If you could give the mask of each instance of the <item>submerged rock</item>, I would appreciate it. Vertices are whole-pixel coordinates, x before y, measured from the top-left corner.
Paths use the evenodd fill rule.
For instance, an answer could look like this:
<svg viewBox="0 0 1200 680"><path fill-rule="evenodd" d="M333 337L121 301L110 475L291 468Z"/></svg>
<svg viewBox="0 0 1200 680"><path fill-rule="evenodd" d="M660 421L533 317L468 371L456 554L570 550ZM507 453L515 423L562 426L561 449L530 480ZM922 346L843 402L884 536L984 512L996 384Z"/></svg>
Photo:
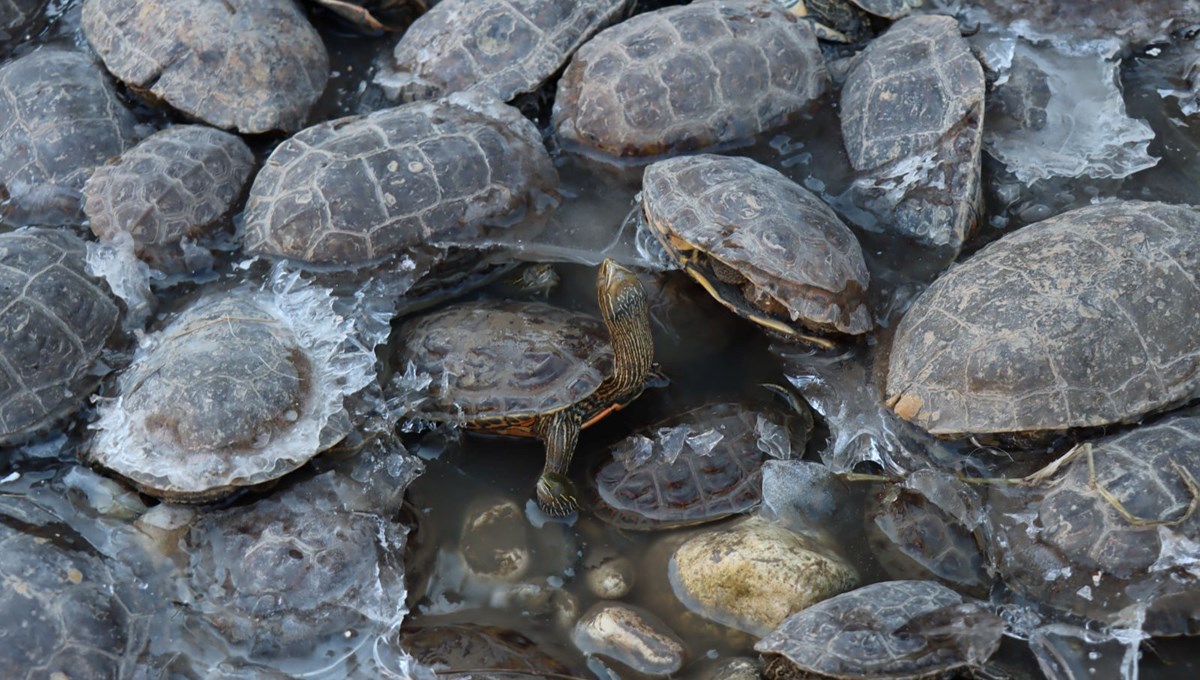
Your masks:
<svg viewBox="0 0 1200 680"><path fill-rule="evenodd" d="M573 639L577 648L587 655L598 654L619 662L639 673L654 676L665 676L676 672L683 666L685 651L682 641L652 614L631 605L607 603L599 603L581 617L574 630Z"/></svg>

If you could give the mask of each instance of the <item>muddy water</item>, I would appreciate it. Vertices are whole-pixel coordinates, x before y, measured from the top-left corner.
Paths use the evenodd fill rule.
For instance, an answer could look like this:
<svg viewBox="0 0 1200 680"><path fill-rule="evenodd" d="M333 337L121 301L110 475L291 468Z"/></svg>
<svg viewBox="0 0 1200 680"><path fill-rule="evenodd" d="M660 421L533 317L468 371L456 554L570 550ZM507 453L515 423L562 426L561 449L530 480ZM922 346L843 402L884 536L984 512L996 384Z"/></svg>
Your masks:
<svg viewBox="0 0 1200 680"><path fill-rule="evenodd" d="M734 656L753 656L751 638L688 615L671 595L665 562L672 548L697 529L645 533L616 530L585 512L570 523L502 524L488 539L528 549L529 564L517 587L464 575L460 557L465 523L482 509L508 502L525 514L530 488L542 465L542 449L536 443L438 433L408 434L404 444L423 459L427 471L410 486L408 497L419 525L410 538L408 625L450 621L484 622L521 631L572 667L579 676L628 677L628 670L583 659L570 642L569 613L586 611L598 598L585 586L585 571L598 555L621 555L633 562L634 588L621 600L652 611L686 641L686 661L678 678L708 678L715 664ZM813 362L802 350L773 346L756 328L728 314L677 272L662 274L655 283L680 295L664 301L656 327L657 358L672 381L584 433L572 471L582 489L596 466L609 458L613 444L634 430L701 403L719 400L762 400L760 383L799 378ZM1159 93L1183 87L1180 75L1198 50L1184 36L1129 56L1119 73L1130 115L1148 122L1156 136L1147 149L1158 164L1124 179L1055 178L1025 187L1000 162L984 155L986 218L968 251L1028 223L1107 195L1195 204L1200 196L1200 116L1183 114L1179 100ZM858 385L833 382L837 405L869 414L873 347L916 294L949 263L947 256L880 234L842 199L851 178L837 123L836 98L830 97L811 115L765 135L740 152L775 167L835 205L857 229L871 270L874 308L884 329L841 361ZM594 312L593 264L606 254L634 263L641 261L626 219L634 204L637 171L614 172L560 157L566 200L545 238L518 246L523 259L557 259L563 283L548 296L551 303ZM132 517L154 503L93 479L82 483L69 464L80 430L77 422L63 435L19 452L4 469L21 477L5 487L6 498L37 497L61 514L94 507L101 496L105 516ZM371 110L384 105L368 82L373 56L389 49L393 38L366 38L350 33L319 12L314 16L330 50L334 73L313 121ZM232 662L217 669L182 652L203 638L152 644L153 669L143 677L265 677L268 671ZM1142 678L1193 678L1200 674L1200 657L1191 641L1163 639L1143 644ZM330 653L353 657L344 664L331 664L328 656L277 664L296 677L377 677L362 644L349 644ZM822 422L806 447L807 460L867 461L858 467L871 472L880 468L868 453L838 450L840 422ZM50 25L35 42L84 44L78 30L78 1L52 2ZM886 578L863 540L853 534L839 546L867 582ZM1007 640L999 659L1016 677L1039 677L1036 663L1025 642ZM79 538L72 532L53 532L53 539L104 545L118 540L104 528L108 519ZM1111 658L1125 653L1119 648L1095 651L1093 677L1115 677ZM917 437L908 448L926 459L946 447ZM869 488L863 487L840 513L856 519ZM163 127L169 117L142 107L139 114L148 127ZM173 605L169 591L140 587L166 611ZM530 97L523 107L544 122L546 102ZM870 416L861 427L863 438L885 439ZM262 138L251 140L263 157L278 140ZM237 254L224 261L225 279L242 277L230 266ZM960 445L950 455L974 455L974 448ZM233 507L255 500L247 495L234 501ZM61 491L68 501L45 498ZM185 626L174 634L192 635Z"/></svg>

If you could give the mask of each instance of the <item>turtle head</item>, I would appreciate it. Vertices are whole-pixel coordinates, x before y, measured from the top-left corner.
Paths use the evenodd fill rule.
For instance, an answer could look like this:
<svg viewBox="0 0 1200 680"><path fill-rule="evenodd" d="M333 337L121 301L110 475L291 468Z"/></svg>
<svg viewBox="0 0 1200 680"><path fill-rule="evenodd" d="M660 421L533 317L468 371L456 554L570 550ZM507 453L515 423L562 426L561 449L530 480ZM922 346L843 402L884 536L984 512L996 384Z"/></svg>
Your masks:
<svg viewBox="0 0 1200 680"><path fill-rule="evenodd" d="M574 484L564 475L552 472L544 472L538 479L536 487L537 501L540 509L546 514L557 517L565 517L578 510L578 503Z"/></svg>
<svg viewBox="0 0 1200 680"><path fill-rule="evenodd" d="M597 297L602 316L610 334L616 362L614 378L620 390L641 390L653 364L653 343L647 297L641 282L635 273L610 259L605 259L599 269L597 279Z"/></svg>

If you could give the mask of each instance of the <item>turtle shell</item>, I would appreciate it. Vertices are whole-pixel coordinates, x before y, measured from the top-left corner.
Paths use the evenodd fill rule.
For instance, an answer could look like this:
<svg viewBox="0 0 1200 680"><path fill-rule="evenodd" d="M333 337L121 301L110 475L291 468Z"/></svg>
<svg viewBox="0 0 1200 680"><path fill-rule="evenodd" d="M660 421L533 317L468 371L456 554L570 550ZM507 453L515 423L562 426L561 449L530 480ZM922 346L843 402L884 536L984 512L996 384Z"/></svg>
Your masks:
<svg viewBox="0 0 1200 680"><path fill-rule="evenodd" d="M807 677L838 678L886 678L894 680L938 677L951 670L981 665L998 649L1005 623L986 607L934 582L909 580L875 583L830 598L792 615L754 647L768 659L766 677L776 680Z"/></svg>
<svg viewBox="0 0 1200 680"><path fill-rule="evenodd" d="M552 117L555 130L565 147L620 157L652 156L749 141L754 135L783 123L807 107L829 87L829 74L809 25L770 0L729 0L720 2L706 1L644 13L600 32L576 52L559 83Z"/></svg>
<svg viewBox="0 0 1200 680"><path fill-rule="evenodd" d="M208 0L85 0L82 12L82 27L87 40L117 78L188 115L212 125L245 133L298 130L326 86L330 66L323 42L292 0L240 0L236 5Z"/></svg>
<svg viewBox="0 0 1200 680"><path fill-rule="evenodd" d="M721 300L724 304L745 317L745 305L785 312L788 321L816 329L855 335L868 332L874 325L864 300L870 277L857 238L824 202L780 173L748 158L704 155L667 159L648 166L643 177L642 205L647 222L662 245L676 261L685 260L693 249L739 272L748 282L747 300Z"/></svg>
<svg viewBox="0 0 1200 680"><path fill-rule="evenodd" d="M852 0L853 4L873 15L895 20L904 17L914 8L922 4L925 0Z"/></svg>
<svg viewBox="0 0 1200 680"><path fill-rule="evenodd" d="M437 668L443 673L460 670L479 680L501 680L512 677L515 672L525 675L554 674L564 677L572 673L571 669L543 651L537 644L519 632L499 627L465 623L461 624L443 624L402 628L394 636L395 644L407 651L420 663Z"/></svg>
<svg viewBox="0 0 1200 680"><path fill-rule="evenodd" d="M237 135L198 125L180 125L155 133L125 153L115 162L97 169L86 184L84 209L93 232L102 239L112 239L124 231L132 235L139 256L159 269L173 271L183 267L181 241L206 236L232 209L235 201L242 196L255 162L252 152Z"/></svg>
<svg viewBox="0 0 1200 680"><path fill-rule="evenodd" d="M77 410L99 378L93 367L108 339L117 329L120 310L106 286L85 272L86 245L81 239L66 231L31 229L0 234L0 360L0 444L10 444L25 439Z"/></svg>
<svg viewBox="0 0 1200 680"><path fill-rule="evenodd" d="M760 504L762 495L762 466L769 454L801 456L813 425L811 413L799 414L769 407L730 403L707 404L664 420L614 445L614 458L600 466L594 477L599 498L592 510L605 521L628 530L658 530L704 523L749 511ZM786 435L787 452L772 449L780 442L763 442L759 439L777 432ZM651 448L645 460L637 461L637 454L642 447ZM665 452L668 447L676 449L671 456Z"/></svg>
<svg viewBox="0 0 1200 680"><path fill-rule="evenodd" d="M1195 272L1200 268L1200 211L1155 202L1105 202L1068 212L1008 234L945 273L922 294L899 323L891 349L885 389L887 403L900 416L939 436L996 433L1039 433L1133 421L1192 398L1200 391L1200 333L1200 290Z"/></svg>
<svg viewBox="0 0 1200 680"><path fill-rule="evenodd" d="M418 374L429 375L428 398L416 405L414 416L438 422L481 424L518 416L547 414L573 404L592 394L613 370L614 358L607 331L600 319L540 303L502 302L474 302L459 304L406 322L400 329L394 364L401 373L411 362Z"/></svg>
<svg viewBox="0 0 1200 680"><path fill-rule="evenodd" d="M1190 511L1193 498L1182 475L1183 471L1200 480L1200 416L1192 414L1164 419L1091 444L1096 486L1091 484L1086 455L1080 455L1052 480L1026 488L994 491L991 495L999 570L1008 586L1044 604L1106 623L1123 623L1130 607L1138 603L1147 605L1143 629L1150 635L1193 635L1200 632L1200 612L1189 545L1200 542L1200 516ZM1100 487L1108 490L1134 518L1167 524L1138 525L1123 516L1099 491Z"/></svg>
<svg viewBox="0 0 1200 680"><path fill-rule="evenodd" d="M408 100L429 98L466 90L478 90L506 102L518 94L532 92L561 68L576 50L595 33L620 16L626 3L622 0L525 0L513 3L489 3L472 0L444 0L413 23L395 46L392 65L375 78L390 96Z"/></svg>
<svg viewBox="0 0 1200 680"><path fill-rule="evenodd" d="M0 592L0 614L3 618L6 644L0 647L0 676L16 680L30 680L61 677L100 678L132 677L135 662L146 640L145 619L132 602L119 594L121 586L105 563L93 553L66 548L56 540L25 533L0 521L0 580L5 586Z"/></svg>
<svg viewBox="0 0 1200 680"><path fill-rule="evenodd" d="M133 143L135 118L124 106L101 69L83 53L54 48L42 48L0 66L0 215L17 221L44 224L80 222L80 193L91 169L116 156Z"/></svg>
<svg viewBox="0 0 1200 680"><path fill-rule="evenodd" d="M299 467L319 452L339 441L350 429L342 398L359 390L373 378L373 354L348 347L352 325L334 313L329 294L309 287L273 294L242 289L214 294L196 301L153 337L144 350L118 379L119 398L104 404L88 454L93 461L131 480L144 492L177 502L201 502L227 495L237 488L267 482Z"/></svg>
<svg viewBox="0 0 1200 680"><path fill-rule="evenodd" d="M255 179L245 209L245 247L248 252L315 263L357 265L417 247L473 241L519 227L532 227L553 204L559 179L536 127L515 109L483 95L454 94L449 97L327 122L305 129L277 146Z"/></svg>

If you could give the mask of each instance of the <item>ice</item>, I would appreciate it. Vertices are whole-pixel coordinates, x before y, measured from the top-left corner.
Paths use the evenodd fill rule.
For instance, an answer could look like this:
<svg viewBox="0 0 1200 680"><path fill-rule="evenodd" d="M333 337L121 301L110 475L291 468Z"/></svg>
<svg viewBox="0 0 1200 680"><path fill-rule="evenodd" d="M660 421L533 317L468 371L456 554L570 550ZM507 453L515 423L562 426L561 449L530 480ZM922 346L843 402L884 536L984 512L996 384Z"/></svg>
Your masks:
<svg viewBox="0 0 1200 680"><path fill-rule="evenodd" d="M1137 676L1137 665L1128 663L1129 648L1124 646L1120 640L1106 633L1064 624L1051 624L1035 629L1029 637L1029 646L1037 661L1038 665L1049 680L1095 680L1101 678L1122 678L1126 680L1135 680Z"/></svg>
<svg viewBox="0 0 1200 680"><path fill-rule="evenodd" d="M1194 541L1174 527L1160 526L1158 528L1160 547L1159 556L1149 568L1150 572L1167 571L1181 571L1192 578L1200 578L1200 543Z"/></svg>
<svg viewBox="0 0 1200 680"><path fill-rule="evenodd" d="M1066 53L1047 44L1020 40L1015 44L1010 67L989 101L984 137L985 148L1025 184L1052 177L1122 178L1155 165L1159 160L1148 153L1148 146L1155 134L1146 122L1128 117L1119 81L1119 62L1097 52Z"/></svg>
<svg viewBox="0 0 1200 680"><path fill-rule="evenodd" d="M675 426L659 428L652 433L653 438L638 434L626 438L613 448L613 458L622 463L626 470L632 471L647 465L674 464L685 447L697 456L709 456L712 451L724 438L722 434L714 429L695 433L687 423Z"/></svg>
<svg viewBox="0 0 1200 680"><path fill-rule="evenodd" d="M669 465L674 463L683 449L691 430L689 425L684 424L679 426L659 428L655 433L655 440L660 459Z"/></svg>
<svg viewBox="0 0 1200 680"><path fill-rule="evenodd" d="M913 472L905 478L904 486L918 493L949 516L964 525L969 531L973 531L988 521L988 514L976 491L953 475L933 469L921 469Z"/></svg>
<svg viewBox="0 0 1200 680"><path fill-rule="evenodd" d="M818 463L794 460L767 460L763 466L762 496L763 500L761 514L765 518L798 533L818 536L841 535L844 530L854 534L861 531L861 517L853 513L846 513L843 508L850 507L851 488L829 468Z"/></svg>
<svg viewBox="0 0 1200 680"><path fill-rule="evenodd" d="M756 445L759 450L771 457L782 460L791 459L791 441L789 433L785 427L759 414L756 419L755 430L757 439Z"/></svg>
<svg viewBox="0 0 1200 680"><path fill-rule="evenodd" d="M126 311L122 319L122 325L128 331L144 328L154 309L154 299L150 290L150 282L153 277L162 277L136 256L133 237L128 232L121 232L112 239L104 242L87 242L86 268L89 274L105 281L114 295L125 303Z"/></svg>
<svg viewBox="0 0 1200 680"><path fill-rule="evenodd" d="M723 440L724 436L719 432L714 429L710 429L703 432L689 435L686 440L688 446L697 456L706 456L710 455L715 447Z"/></svg>

